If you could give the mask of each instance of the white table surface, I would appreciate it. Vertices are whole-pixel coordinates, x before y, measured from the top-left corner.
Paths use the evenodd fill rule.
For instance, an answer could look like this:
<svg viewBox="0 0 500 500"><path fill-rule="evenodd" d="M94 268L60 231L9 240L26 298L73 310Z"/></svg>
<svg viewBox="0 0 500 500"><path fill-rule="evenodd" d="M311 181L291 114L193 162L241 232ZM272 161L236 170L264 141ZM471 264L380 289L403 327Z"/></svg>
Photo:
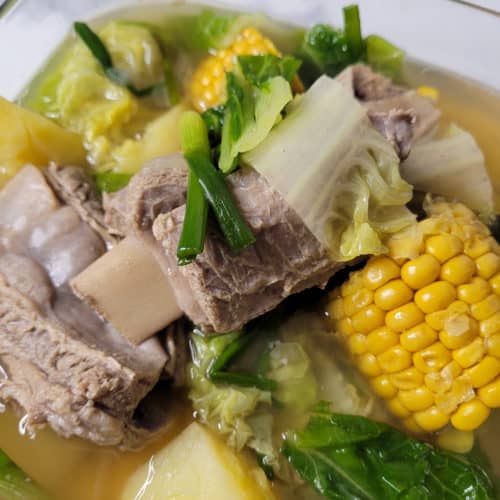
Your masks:
<svg viewBox="0 0 500 500"><path fill-rule="evenodd" d="M360 7L364 34L377 33L396 43L414 57L446 68L479 81L483 81L500 91L500 17L450 0L356 0ZM98 7L112 6L117 0L21 0L26 2L0 23L0 94L13 100L66 33L71 21ZM338 25L342 23L342 6L348 4L350 0L230 0L214 2L199 0L195 2L222 5L249 10L265 12L273 16L309 26L316 22L326 22ZM500 8L500 0L476 0L488 8ZM128 0L128 3L155 3L142 0Z"/></svg>

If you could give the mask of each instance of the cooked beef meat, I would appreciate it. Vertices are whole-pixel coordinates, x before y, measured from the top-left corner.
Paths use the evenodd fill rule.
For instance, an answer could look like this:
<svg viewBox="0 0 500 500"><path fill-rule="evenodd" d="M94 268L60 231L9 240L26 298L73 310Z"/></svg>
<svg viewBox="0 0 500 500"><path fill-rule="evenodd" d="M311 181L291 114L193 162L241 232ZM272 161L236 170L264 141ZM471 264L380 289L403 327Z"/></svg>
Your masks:
<svg viewBox="0 0 500 500"><path fill-rule="evenodd" d="M40 171L32 167L25 167L0 193L0 365L7 371L8 379L0 384L0 400L12 402L25 414L29 425L48 423L64 436L75 435L91 439L100 444L118 444L125 447L137 445L136 437L145 433L134 421L134 411L156 383L163 372L167 356L158 339L154 338L137 346L132 345L71 293L67 282L105 251L104 243L79 217L73 208L58 203Z"/></svg>
<svg viewBox="0 0 500 500"><path fill-rule="evenodd" d="M188 335L188 327L184 319L180 319L167 327L164 336L164 342L169 358L165 366L165 376L167 380L172 380L175 387L182 387L185 382L185 370L188 360L188 345L187 341Z"/></svg>
<svg viewBox="0 0 500 500"><path fill-rule="evenodd" d="M73 208L82 219L107 242L112 245L116 243L118 236L113 229L104 223L104 211L101 198L98 192L95 184L92 178L83 167L71 166L63 166L55 164L51 164L44 172L48 181L53 189L57 194L61 201Z"/></svg>
<svg viewBox="0 0 500 500"><path fill-rule="evenodd" d="M269 186L267 182L252 169L244 167L228 177L228 183L242 213L256 236L256 244L237 254L232 254L215 224L209 224L204 250L192 264L177 267L175 255L184 217L185 206L178 207L169 213L158 216L153 226L153 232L157 240L161 242L179 304L192 321L207 331L223 332L239 329L250 320L274 308L287 296L313 286L324 286L329 278L342 266L332 261L326 251L293 210L289 208L279 193Z"/></svg>
<svg viewBox="0 0 500 500"><path fill-rule="evenodd" d="M112 195L104 196L105 222L112 227L123 236L138 231L145 231L150 229L156 216L162 213L166 213L186 202L187 170L183 157L180 153L154 159L146 163L139 173L134 176L127 187Z"/></svg>
<svg viewBox="0 0 500 500"><path fill-rule="evenodd" d="M363 64L357 64L349 67L337 76L338 80L352 90L354 94L366 108L374 126L391 142L395 145L397 151L403 160L408 154L411 142L419 139L435 127L440 117L440 112L429 99L420 95L416 91L396 85L389 79L375 72Z"/></svg>

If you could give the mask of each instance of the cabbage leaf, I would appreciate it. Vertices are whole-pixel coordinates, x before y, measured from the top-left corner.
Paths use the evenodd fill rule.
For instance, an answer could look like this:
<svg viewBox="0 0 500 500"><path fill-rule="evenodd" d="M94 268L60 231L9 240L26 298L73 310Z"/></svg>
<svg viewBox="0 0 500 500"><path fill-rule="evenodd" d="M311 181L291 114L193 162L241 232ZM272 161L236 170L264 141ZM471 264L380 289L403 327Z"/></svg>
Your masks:
<svg viewBox="0 0 500 500"><path fill-rule="evenodd" d="M451 125L443 137L418 144L413 147L410 155L401 166L401 175L419 191L437 194L462 202L480 214L486 217L494 214L493 189L485 164L484 156L472 135L466 131L455 125Z"/></svg>
<svg viewBox="0 0 500 500"><path fill-rule="evenodd" d="M238 58L239 65L235 71L227 74L227 100L225 104L219 163L219 168L225 173L229 173L236 168L238 155L254 148L264 140L272 128L281 118L281 113L284 108L292 99L292 91L289 81L293 76L298 68L297 60L290 58L281 59L275 56L246 56Z"/></svg>
<svg viewBox="0 0 500 500"><path fill-rule="evenodd" d="M349 261L361 255L380 254L386 251L384 239L413 223L416 218L405 206L412 196L412 187L399 175L399 160L391 145L372 126L362 106L338 82L324 75L302 96L296 98L286 109L287 115L270 133L260 145L243 155L243 161L254 168L269 181L271 185L281 193L287 202L298 214L310 230L337 261Z"/></svg>

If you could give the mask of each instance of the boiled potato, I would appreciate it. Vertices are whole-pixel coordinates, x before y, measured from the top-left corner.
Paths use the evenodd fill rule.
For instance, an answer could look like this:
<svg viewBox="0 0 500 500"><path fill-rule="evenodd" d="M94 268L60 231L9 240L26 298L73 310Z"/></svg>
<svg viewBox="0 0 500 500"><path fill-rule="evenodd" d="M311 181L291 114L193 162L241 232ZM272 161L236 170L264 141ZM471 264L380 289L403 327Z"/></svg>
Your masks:
<svg viewBox="0 0 500 500"><path fill-rule="evenodd" d="M39 167L47 166L50 160L64 164L84 165L86 154L79 136L62 128L48 119L18 106L0 97L0 186L16 173L18 169L29 163Z"/></svg>
<svg viewBox="0 0 500 500"><path fill-rule="evenodd" d="M275 499L263 472L255 465L247 463L246 459L238 457L222 440L209 430L197 423L193 423L175 439L133 474L128 481L121 500L134 500L141 491L141 500L245 500Z"/></svg>
<svg viewBox="0 0 500 500"><path fill-rule="evenodd" d="M170 109L148 124L141 139L137 140L127 139L119 146L112 151L112 155L116 164L114 170L123 173L128 173L132 174L138 171L146 161L157 157L166 155L180 151L181 147L178 124L181 114L189 108L182 103Z"/></svg>

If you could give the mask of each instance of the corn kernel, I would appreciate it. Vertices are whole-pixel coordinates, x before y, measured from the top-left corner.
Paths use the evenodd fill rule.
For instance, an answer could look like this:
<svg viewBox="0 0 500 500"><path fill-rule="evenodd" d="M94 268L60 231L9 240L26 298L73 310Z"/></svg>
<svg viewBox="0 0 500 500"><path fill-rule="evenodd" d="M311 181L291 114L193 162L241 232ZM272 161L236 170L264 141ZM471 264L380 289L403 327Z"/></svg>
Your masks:
<svg viewBox="0 0 500 500"><path fill-rule="evenodd" d="M352 354L357 355L363 354L366 350L366 336L361 334L354 334L347 339L347 345L348 349Z"/></svg>
<svg viewBox="0 0 500 500"><path fill-rule="evenodd" d="M479 427L488 417L490 413L490 409L481 401L476 398L475 399L461 404L455 413L451 416L451 423L456 429L466 431L471 431Z"/></svg>
<svg viewBox="0 0 500 500"><path fill-rule="evenodd" d="M470 367L479 362L483 357L485 353L485 345L483 339L477 338L468 345L456 350L454 350L452 354L453 358L461 367L466 368Z"/></svg>
<svg viewBox="0 0 500 500"><path fill-rule="evenodd" d="M359 290L363 288L362 270L349 274L349 279L342 284L340 288L342 296L345 297L353 294Z"/></svg>
<svg viewBox="0 0 500 500"><path fill-rule="evenodd" d="M448 310L437 311L426 315L425 320L426 324L434 330L439 331L443 329L445 320L448 315Z"/></svg>
<svg viewBox="0 0 500 500"><path fill-rule="evenodd" d="M376 355L381 353L391 347L397 344L399 339L397 333L385 326L384 326L371 332L366 338L366 347L369 352Z"/></svg>
<svg viewBox="0 0 500 500"><path fill-rule="evenodd" d="M476 259L476 264L477 272L479 276L485 279L489 279L495 275L500 269L500 256L493 252L489 252Z"/></svg>
<svg viewBox="0 0 500 500"><path fill-rule="evenodd" d="M483 300L490 294L491 290L488 282L483 279L479 277L474 277L470 283L461 285L457 288L457 294L459 299L467 303L472 304Z"/></svg>
<svg viewBox="0 0 500 500"><path fill-rule="evenodd" d="M373 304L365 306L365 307L352 316L352 325L355 331L359 333L367 334L376 329L384 325L385 316L383 311Z"/></svg>
<svg viewBox="0 0 500 500"><path fill-rule="evenodd" d="M398 308L392 310L387 313L385 317L385 322L388 327L398 332L401 332L411 328L424 321L424 316L421 310L412 302L411 302Z"/></svg>
<svg viewBox="0 0 500 500"><path fill-rule="evenodd" d="M469 378L474 388L482 387L490 382L500 374L500 361L495 357L487 355L477 364L468 369L464 372Z"/></svg>
<svg viewBox="0 0 500 500"><path fill-rule="evenodd" d="M490 284L492 290L498 295L500 295L500 273L496 273L489 281L489 285Z"/></svg>
<svg viewBox="0 0 500 500"><path fill-rule="evenodd" d="M441 376L446 379L452 380L452 381L461 375L463 370L459 363L458 364L455 360L451 360L441 371Z"/></svg>
<svg viewBox="0 0 500 500"><path fill-rule="evenodd" d="M456 298L456 292L454 287L449 283L445 281L437 281L417 291L414 298L416 305L425 313L431 313L448 307Z"/></svg>
<svg viewBox="0 0 500 500"><path fill-rule="evenodd" d="M489 384L482 387L477 391L479 397L482 402L490 408L496 408L500 407L500 376L497 379Z"/></svg>
<svg viewBox="0 0 500 500"><path fill-rule="evenodd" d="M396 416L400 418L406 418L410 417L411 413L402 405L398 398L399 397L394 397L394 398L387 401L387 405L390 411Z"/></svg>
<svg viewBox="0 0 500 500"><path fill-rule="evenodd" d="M412 291L401 279L391 281L377 289L374 296L374 301L377 306L386 311L393 309L409 302L413 296Z"/></svg>
<svg viewBox="0 0 500 500"><path fill-rule="evenodd" d="M381 375L372 379L370 383L373 390L377 395L385 399L391 399L396 396L397 392L396 387L392 383L388 375Z"/></svg>
<svg viewBox="0 0 500 500"><path fill-rule="evenodd" d="M391 259L388 257L380 256L378 257L372 257L368 262L363 272L363 283L368 289L373 290L383 285L389 281L398 278L400 275L400 267Z"/></svg>
<svg viewBox="0 0 500 500"><path fill-rule="evenodd" d="M352 322L350 318L345 318L341 320L336 322L335 323L335 328L337 332L346 337L355 333L354 329L352 325Z"/></svg>
<svg viewBox="0 0 500 500"><path fill-rule="evenodd" d="M456 236L447 233L443 233L438 235L427 237L425 245L427 253L433 256L442 264L458 254L463 252L464 246L462 240Z"/></svg>
<svg viewBox="0 0 500 500"><path fill-rule="evenodd" d="M460 404L475 398L475 393L471 383L470 382L467 377L462 376L453 381L450 390L444 393L435 394L435 402L437 407L444 413L449 414L455 411Z"/></svg>
<svg viewBox="0 0 500 500"><path fill-rule="evenodd" d="M422 386L415 389L404 391L405 390L400 390L397 397L403 406L412 412L425 410L431 406L434 402L434 398L432 393L426 386Z"/></svg>
<svg viewBox="0 0 500 500"><path fill-rule="evenodd" d="M401 277L404 282L413 289L419 289L434 282L440 273L440 265L438 260L431 255L424 254L404 264L401 270Z"/></svg>
<svg viewBox="0 0 500 500"><path fill-rule="evenodd" d="M423 374L414 367L410 367L397 373L390 375L391 384L398 389L406 391L418 388L423 385L424 379Z"/></svg>
<svg viewBox="0 0 500 500"><path fill-rule="evenodd" d="M437 445L441 448L456 453L463 454L468 453L472 450L474 443L474 433L471 431L460 431L451 427L442 431L437 438Z"/></svg>
<svg viewBox="0 0 500 500"><path fill-rule="evenodd" d="M330 316L331 317L335 319L341 319L345 317L346 315L344 310L344 306L343 299L341 298L337 298L337 299L330 301L330 302L328 306L328 312Z"/></svg>
<svg viewBox="0 0 500 500"><path fill-rule="evenodd" d="M407 368L411 365L412 359L411 354L400 345L396 345L391 347L382 353L378 355L377 359L380 367L384 372L389 373L393 373L398 372Z"/></svg>
<svg viewBox="0 0 500 500"><path fill-rule="evenodd" d="M425 375L424 380L427 387L437 396L450 390L454 381L445 377L439 372L432 372Z"/></svg>
<svg viewBox="0 0 500 500"><path fill-rule="evenodd" d="M438 100L439 96L439 92L435 87L427 86L421 86L417 88L417 92L421 95L430 99L435 102Z"/></svg>
<svg viewBox="0 0 500 500"><path fill-rule="evenodd" d="M378 363L377 358L373 354L369 353L365 353L358 357L357 364L360 371L365 375L369 377L375 377L381 374L382 371Z"/></svg>
<svg viewBox="0 0 500 500"><path fill-rule="evenodd" d="M500 334L496 334L488 337L485 340L486 349L488 353L489 354L496 357L500 359Z"/></svg>
<svg viewBox="0 0 500 500"><path fill-rule="evenodd" d="M418 352L413 355L413 361L416 368L425 373L441 370L451 359L451 352L443 346L439 341Z"/></svg>
<svg viewBox="0 0 500 500"><path fill-rule="evenodd" d="M441 411L435 406L431 406L425 410L415 413L414 416L415 420L420 427L426 431L431 432L438 430L445 426L449 421L449 416Z"/></svg>
<svg viewBox="0 0 500 500"><path fill-rule="evenodd" d="M481 336L486 337L496 334L500 332L500 311L495 313L487 319L483 320L479 323L479 331Z"/></svg>
<svg viewBox="0 0 500 500"><path fill-rule="evenodd" d="M413 416L410 416L402 421L402 422L404 426L410 433L416 434L420 434L424 431L423 430L417 423Z"/></svg>
<svg viewBox="0 0 500 500"><path fill-rule="evenodd" d="M473 260L467 256L462 254L454 257L449 260L442 266L440 275L441 279L449 282L454 285L458 285L469 282L476 272L476 266Z"/></svg>
<svg viewBox="0 0 500 500"><path fill-rule="evenodd" d="M373 302L373 292L365 288L362 288L351 294L344 297L343 302L344 311L346 316L353 316L357 312L363 308L369 305Z"/></svg>
<svg viewBox="0 0 500 500"><path fill-rule="evenodd" d="M447 330L444 330L439 333L439 338L445 347L451 350L460 348L465 346L469 344L470 342L476 335L477 330L471 328L467 328L457 332L453 333Z"/></svg>
<svg viewBox="0 0 500 500"><path fill-rule="evenodd" d="M478 320L483 320L488 318L500 310L500 298L497 294L492 294L487 297L481 301L471 305L471 313L474 318Z"/></svg>
<svg viewBox="0 0 500 500"><path fill-rule="evenodd" d="M409 351L413 352L418 351L430 345L436 341L438 337L438 333L425 323L421 323L403 332L400 337L400 342L403 347Z"/></svg>
<svg viewBox="0 0 500 500"><path fill-rule="evenodd" d="M464 253L472 259L476 259L481 256L490 251L491 247L487 239L478 237L476 236L472 236L474 237L465 242L464 249Z"/></svg>

